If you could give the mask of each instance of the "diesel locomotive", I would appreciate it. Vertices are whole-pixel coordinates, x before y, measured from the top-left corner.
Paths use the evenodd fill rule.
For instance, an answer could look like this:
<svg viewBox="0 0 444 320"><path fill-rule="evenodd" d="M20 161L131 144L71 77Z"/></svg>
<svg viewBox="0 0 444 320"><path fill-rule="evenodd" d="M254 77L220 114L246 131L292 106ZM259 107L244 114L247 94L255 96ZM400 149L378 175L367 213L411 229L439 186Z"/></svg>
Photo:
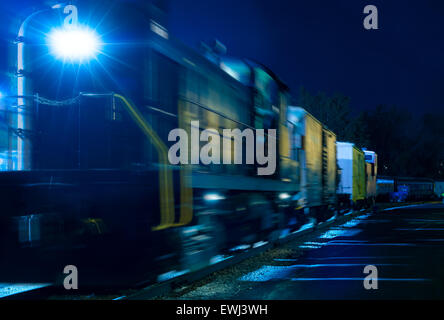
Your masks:
<svg viewBox="0 0 444 320"><path fill-rule="evenodd" d="M0 280L52 281L66 265L75 265L82 274L83 283L97 284L118 283L134 283L142 279L155 281L160 274L197 270L229 255L240 246L248 247L278 238L310 221L323 221L338 213L338 185L344 187L349 163L344 161L342 176L338 172L338 146L335 134L302 108L290 106L290 89L269 69L256 61L228 57L219 42L200 52L186 46L169 34L165 14L155 2L117 1L110 6L108 1L72 1L80 17L88 17L88 25L94 25L103 42L100 57L83 66L64 60L48 62L48 47L36 41L66 19L63 10L49 10L32 26L24 43L25 68L19 71L20 83L26 83L17 99L2 107L8 123L7 167L0 174L0 195L2 206L0 217ZM276 147L276 171L260 177L257 173L264 163L247 161L251 144L242 145L240 163L206 164L202 162L174 165L169 162L170 132L178 127L191 136L193 129L201 133L210 127L222 138L233 142L221 145L220 154L234 154L234 138L223 135L223 129L276 130L274 135L266 134L252 142L255 150L273 143ZM356 148L352 155L360 160L350 162L350 176L360 176L350 187L360 190L340 193L346 194L343 206L350 207L367 198L366 172L363 152ZM205 143L199 140L197 146L189 145L188 154L198 153ZM375 177L375 170L369 169L367 176Z"/></svg>

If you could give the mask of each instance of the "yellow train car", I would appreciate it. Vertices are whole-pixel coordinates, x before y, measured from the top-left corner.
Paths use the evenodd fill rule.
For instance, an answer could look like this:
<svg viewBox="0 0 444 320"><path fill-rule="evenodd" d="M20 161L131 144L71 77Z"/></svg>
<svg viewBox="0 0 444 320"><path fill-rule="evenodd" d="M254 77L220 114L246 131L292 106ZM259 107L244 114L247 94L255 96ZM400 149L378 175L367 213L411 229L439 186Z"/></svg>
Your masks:
<svg viewBox="0 0 444 320"><path fill-rule="evenodd" d="M352 200L355 202L365 200L366 196L366 188L365 163L365 159L363 151L355 147L353 150L353 187Z"/></svg>
<svg viewBox="0 0 444 320"><path fill-rule="evenodd" d="M347 202L353 206L361 206L366 198L366 182L365 159L364 152L352 143L344 142L337 142L336 144L337 150L338 164L340 172L340 179L337 192L340 201Z"/></svg>
<svg viewBox="0 0 444 320"><path fill-rule="evenodd" d="M316 217L321 220L325 219L328 215L329 210L336 205L336 179L337 175L336 150L336 135L327 128L312 115L303 108L291 106L288 113L288 121L293 124L298 128L294 136L301 135L301 146L299 158L299 162L301 170L301 203L308 211L313 212Z"/></svg>
<svg viewBox="0 0 444 320"><path fill-rule="evenodd" d="M368 204L375 204L377 192L376 188L377 166L377 154L373 151L363 149L365 155L366 177L366 195Z"/></svg>
<svg viewBox="0 0 444 320"><path fill-rule="evenodd" d="M323 130L323 152L322 150L323 166L322 182L323 188L323 200L324 204L335 205L337 201L336 193L337 183L337 165L336 142L336 134L330 130L324 127Z"/></svg>

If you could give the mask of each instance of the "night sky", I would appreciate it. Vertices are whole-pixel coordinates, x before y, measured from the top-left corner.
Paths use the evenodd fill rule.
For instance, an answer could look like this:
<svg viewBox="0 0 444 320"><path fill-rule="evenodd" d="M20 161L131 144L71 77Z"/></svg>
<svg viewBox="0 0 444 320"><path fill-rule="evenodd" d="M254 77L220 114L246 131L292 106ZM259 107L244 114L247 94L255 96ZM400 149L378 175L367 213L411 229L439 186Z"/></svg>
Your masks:
<svg viewBox="0 0 444 320"><path fill-rule="evenodd" d="M354 110L370 109L381 103L393 105L415 112L441 111L444 106L444 2L437 0L407 2L401 1L313 0L309 1L257 0L170 0L170 33L190 46L197 47L200 41L208 41L217 38L227 46L230 55L258 60L273 70L289 85L296 97L300 86L304 86L313 93L321 91L331 94L338 92L351 97L351 105ZM9 37L5 18L13 13L24 12L25 8L34 6L44 1L23 0L16 4L5 0L1 0L2 40ZM364 18L363 9L367 4L376 5L379 11L379 30L364 30L362 23ZM5 72L6 60L6 50L2 44L0 56L1 62L0 66ZM0 86L5 84L3 71Z"/></svg>
<svg viewBox="0 0 444 320"><path fill-rule="evenodd" d="M264 63L277 73L297 95L300 85L314 93L321 91L331 94L339 92L352 97L351 106L356 110L372 108L381 103L390 104L416 112L444 110L444 2L436 0L407 2L403 1L337 1L285 1L233 0L219 1L197 0L171 0L171 32L191 46L202 40L220 39L227 47L230 54L242 57L251 57ZM379 30L365 30L362 23L364 18L363 9L367 4L376 5L379 11Z"/></svg>

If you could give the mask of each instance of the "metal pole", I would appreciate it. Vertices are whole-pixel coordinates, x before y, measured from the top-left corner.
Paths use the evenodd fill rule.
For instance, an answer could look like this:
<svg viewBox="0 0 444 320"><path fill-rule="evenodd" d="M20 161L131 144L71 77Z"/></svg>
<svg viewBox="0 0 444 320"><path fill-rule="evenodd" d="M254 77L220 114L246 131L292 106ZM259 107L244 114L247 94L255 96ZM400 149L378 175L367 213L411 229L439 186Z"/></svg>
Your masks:
<svg viewBox="0 0 444 320"><path fill-rule="evenodd" d="M17 132L22 132L22 134L17 135L17 165L15 170L30 170L32 163L32 147L30 138L25 136L32 128L32 117L31 112L32 103L21 97L28 95L32 95L32 89L27 80L28 76L26 50L25 52L26 32L27 26L32 19L37 15L54 9L59 9L63 7L63 4L58 4L51 7L36 11L27 17L23 22L20 27L17 37L17 101Z"/></svg>
<svg viewBox="0 0 444 320"><path fill-rule="evenodd" d="M16 170L31 170L31 141L26 137L25 133L32 128L27 113L31 112L32 101L28 104L25 99L20 98L32 91L27 82L26 68L25 45L25 33L27 25L32 19L32 18L38 14L48 10L47 8L33 13L24 20L20 27L17 38L17 96L20 96L17 100L17 131L21 131L23 133L17 135L17 161Z"/></svg>

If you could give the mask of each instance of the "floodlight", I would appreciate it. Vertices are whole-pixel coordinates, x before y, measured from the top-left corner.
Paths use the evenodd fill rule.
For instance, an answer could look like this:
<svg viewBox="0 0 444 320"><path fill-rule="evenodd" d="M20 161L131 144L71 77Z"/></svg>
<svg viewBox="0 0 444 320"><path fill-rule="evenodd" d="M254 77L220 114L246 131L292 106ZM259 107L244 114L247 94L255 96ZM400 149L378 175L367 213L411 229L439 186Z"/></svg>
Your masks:
<svg viewBox="0 0 444 320"><path fill-rule="evenodd" d="M74 27L53 29L48 36L51 53L57 58L72 62L83 62L95 58L99 52L101 46L100 39L96 32L90 28L77 26L79 27Z"/></svg>

